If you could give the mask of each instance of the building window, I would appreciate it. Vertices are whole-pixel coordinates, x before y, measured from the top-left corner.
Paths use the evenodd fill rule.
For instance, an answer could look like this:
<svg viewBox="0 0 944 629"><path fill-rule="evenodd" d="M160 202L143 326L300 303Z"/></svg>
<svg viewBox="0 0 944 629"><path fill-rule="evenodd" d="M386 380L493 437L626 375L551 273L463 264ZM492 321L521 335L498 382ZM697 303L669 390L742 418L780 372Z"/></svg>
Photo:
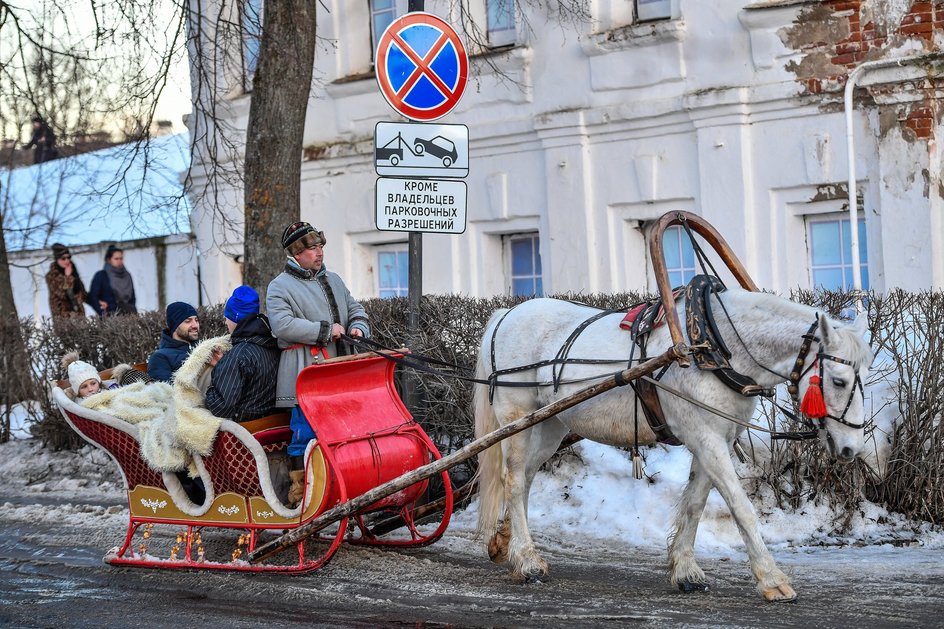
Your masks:
<svg viewBox="0 0 944 629"><path fill-rule="evenodd" d="M850 223L849 219L829 218L808 218L808 238L812 286L816 289L837 290L851 290L853 286L851 236ZM860 266L863 290L868 290L869 285L867 249L865 223L863 218L857 220L859 245Z"/></svg>
<svg viewBox="0 0 944 629"><path fill-rule="evenodd" d="M407 245L398 245L377 250L377 264L378 294L380 298L408 296L408 273L409 267Z"/></svg>
<svg viewBox="0 0 944 629"><path fill-rule="evenodd" d="M663 248L666 267L668 274L670 286L675 287L686 286L697 273L695 257L693 247L688 235L680 226L676 225L666 229L663 234Z"/></svg>
<svg viewBox="0 0 944 629"><path fill-rule="evenodd" d="M508 45L516 43L515 7L515 0L486 0L487 20L487 30L488 46L495 47Z"/></svg>
<svg viewBox="0 0 944 629"><path fill-rule="evenodd" d="M543 296L543 287L539 237L536 233L526 235L515 235L506 237L506 248L508 259L510 263L511 294L526 296Z"/></svg>
<svg viewBox="0 0 944 629"><path fill-rule="evenodd" d="M242 23L244 82L245 91L251 91L253 78L257 68L262 34L262 18L263 4L262 0L246 0L242 7Z"/></svg>
<svg viewBox="0 0 944 629"><path fill-rule="evenodd" d="M398 17L397 0L369 0L371 19L372 59L376 58L376 50L380 38L388 26Z"/></svg>
<svg viewBox="0 0 944 629"><path fill-rule="evenodd" d="M636 15L638 21L645 21L665 19L670 19L672 16L672 0L635 0L636 4Z"/></svg>

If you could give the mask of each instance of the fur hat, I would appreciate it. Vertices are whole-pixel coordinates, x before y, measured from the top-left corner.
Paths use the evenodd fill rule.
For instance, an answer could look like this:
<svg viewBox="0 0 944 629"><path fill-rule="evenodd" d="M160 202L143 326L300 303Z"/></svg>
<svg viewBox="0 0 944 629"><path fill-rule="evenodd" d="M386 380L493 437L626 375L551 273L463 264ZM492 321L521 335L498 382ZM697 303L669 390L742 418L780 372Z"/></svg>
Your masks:
<svg viewBox="0 0 944 629"><path fill-rule="evenodd" d="M319 244L326 245L326 239L323 232L316 229L306 222L295 222L287 227L284 231L282 237L282 246L290 256L295 256L306 248Z"/></svg>
<svg viewBox="0 0 944 629"><path fill-rule="evenodd" d="M71 253L67 246L60 243L53 243L52 248L53 258L58 259L64 255L71 255Z"/></svg>
<svg viewBox="0 0 944 629"><path fill-rule="evenodd" d="M78 352L71 352L62 357L62 364L67 373L71 388L77 396L81 385L88 380L93 379L97 381L101 384L101 378L96 368L92 365L86 362L78 360Z"/></svg>
<svg viewBox="0 0 944 629"><path fill-rule="evenodd" d="M260 307L260 301L258 293L250 286L243 285L236 288L231 297L227 300L224 311L224 316L232 322L237 323L250 316L259 313Z"/></svg>
<svg viewBox="0 0 944 629"><path fill-rule="evenodd" d="M194 307L187 303L183 302L173 302L167 306L166 313L166 322L168 331L172 334L185 320L193 316L197 316L197 312Z"/></svg>

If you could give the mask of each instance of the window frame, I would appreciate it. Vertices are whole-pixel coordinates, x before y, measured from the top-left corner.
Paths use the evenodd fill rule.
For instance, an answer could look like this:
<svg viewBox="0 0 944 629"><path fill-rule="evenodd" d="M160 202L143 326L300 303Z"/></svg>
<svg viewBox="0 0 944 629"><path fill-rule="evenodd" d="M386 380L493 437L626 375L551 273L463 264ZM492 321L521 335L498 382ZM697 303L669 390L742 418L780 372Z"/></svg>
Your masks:
<svg viewBox="0 0 944 629"><path fill-rule="evenodd" d="M264 10L264 0L245 0L239 3L240 33L240 48L243 89L245 93L252 93L254 76L258 69L258 60L261 49L261 44ZM255 46L255 57L253 66L250 71L248 49L253 42ZM254 24L249 21L253 18L249 11L251 5L258 5L257 15L258 23ZM254 33L254 27L259 28Z"/></svg>
<svg viewBox="0 0 944 629"><path fill-rule="evenodd" d="M518 23L515 0L485 0L485 27L487 46L490 48L496 48L513 45L517 43L517 29ZM510 9L511 17L511 27L493 30L489 20L490 13L489 8L494 3L502 3Z"/></svg>
<svg viewBox="0 0 944 629"><path fill-rule="evenodd" d="M806 254L809 283L812 290L848 291L853 289L851 238L851 222L847 212L822 214L809 214L804 217L807 249ZM838 223L839 229L839 264L814 264L813 224ZM868 233L867 224L864 213L857 212L857 225L860 230L859 244L860 252L860 272L863 282L862 290L868 290L871 285L871 279L869 271L868 240ZM817 270L828 270L839 269L842 279L842 283L840 287L818 285L815 279ZM850 230L849 237L850 250L844 249L843 229ZM846 284L846 275L848 269L850 283Z"/></svg>
<svg viewBox="0 0 944 629"><path fill-rule="evenodd" d="M409 279L408 275L409 255L408 242L387 243L373 246L373 260L375 271L375 279L373 283L378 298L385 299L396 297L408 297ZM404 256L407 267L407 285L394 288L397 294L391 295L383 295L384 290L391 290L390 287L385 288L381 286L381 254L392 253L397 254L397 259L400 260L400 253ZM399 262L397 271L399 271Z"/></svg>
<svg viewBox="0 0 944 629"><path fill-rule="evenodd" d="M374 67L376 56L376 46L383 32L375 33L375 27L374 16L381 12L374 10L374 0L367 0L368 4L369 38L370 36L370 59L371 67ZM392 18L388 24L408 13L408 5L407 0L390 0L391 6L389 10L393 13ZM388 12L386 8L383 12Z"/></svg>
<svg viewBox="0 0 944 629"><path fill-rule="evenodd" d="M664 230L662 239L663 251L663 255L666 260L666 271L669 278L669 283L672 288L687 285L695 275L698 275L699 271L697 260L694 254L694 246L693 248L687 234L680 225L672 225ZM677 251L679 266L669 266L668 260L666 254L669 249L666 242L666 237L670 234L677 234ZM685 263L686 252L685 243L691 251L692 265L688 267ZM681 276L681 280L678 284L672 281L672 273L679 273Z"/></svg>
<svg viewBox="0 0 944 629"><path fill-rule="evenodd" d="M648 22L662 20L669 20L678 18L677 0L634 0L633 4L635 18L635 22Z"/></svg>
<svg viewBox="0 0 944 629"><path fill-rule="evenodd" d="M506 291L509 296L521 296L540 297L544 295L543 282L543 265L540 252L540 234L537 230L532 232L516 232L502 235L502 246L504 254L506 275ZM513 243L528 240L532 242L532 255L530 263L531 274L525 275L516 275L514 271ZM530 293L516 293L514 287L516 280L530 279L534 290Z"/></svg>

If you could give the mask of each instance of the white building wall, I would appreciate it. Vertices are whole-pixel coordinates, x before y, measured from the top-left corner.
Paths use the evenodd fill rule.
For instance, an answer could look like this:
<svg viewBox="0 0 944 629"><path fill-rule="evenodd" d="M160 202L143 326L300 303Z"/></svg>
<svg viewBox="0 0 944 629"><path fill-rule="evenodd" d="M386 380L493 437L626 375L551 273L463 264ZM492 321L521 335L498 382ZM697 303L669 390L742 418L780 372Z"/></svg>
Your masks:
<svg viewBox="0 0 944 629"><path fill-rule="evenodd" d="M724 235L759 286L780 291L811 287L805 216L844 212L848 166L841 92L827 73L821 80L832 92L816 96L797 77L816 59L805 42L819 23L801 12L823 10L827 2L676 2L672 21L632 24L632 1L600 0L589 3L590 23L559 25L530 3L521 3L533 30L520 26L516 48L473 58L474 70L461 104L440 122L466 124L470 130L467 231L460 236L424 235L424 292L488 296L508 290L501 236L521 232L539 232L546 292L654 289L645 243L647 223L669 210L692 210L709 220ZM357 297L376 295L375 245L406 241L406 235L374 229L373 129L378 120L401 120L383 100L370 69L367 3L332 0L319 15L320 44L305 131L306 159L302 166L302 217L327 233L326 265L341 273ZM860 104L854 113L858 183L867 222L870 276L873 289L944 287L944 237L941 233L940 147L932 138L943 136L939 115L930 142L905 138L887 119L891 106L915 97L918 87L895 87L904 75L886 77L885 102ZM215 259L213 272L204 270L211 299L223 299L234 286L237 253L217 255L211 228L196 230L204 260ZM245 130L249 95L229 100L233 128ZM939 51L941 42L912 44L887 54L912 55ZM450 1L427 0L427 11L449 18ZM233 188L226 207L241 213L241 190ZM820 22L842 29L832 14ZM843 76L846 69L825 64L827 70Z"/></svg>

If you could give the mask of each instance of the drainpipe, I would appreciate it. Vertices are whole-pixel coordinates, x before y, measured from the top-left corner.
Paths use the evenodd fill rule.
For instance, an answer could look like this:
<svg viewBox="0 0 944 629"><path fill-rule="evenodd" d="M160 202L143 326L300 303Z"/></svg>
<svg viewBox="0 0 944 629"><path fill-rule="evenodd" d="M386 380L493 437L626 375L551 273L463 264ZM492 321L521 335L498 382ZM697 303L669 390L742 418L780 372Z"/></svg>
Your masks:
<svg viewBox="0 0 944 629"><path fill-rule="evenodd" d="M856 298L857 313L863 310L862 296L862 287L860 263L857 212L855 161L853 126L853 94L856 83L862 76L874 70L878 69L916 64L923 61L928 62L940 58L940 54L926 54L894 59L882 59L864 62L857 66L848 76L844 91L844 109L845 113L848 156L848 205L849 209L853 281L853 287ZM907 80L900 78L896 81Z"/></svg>

